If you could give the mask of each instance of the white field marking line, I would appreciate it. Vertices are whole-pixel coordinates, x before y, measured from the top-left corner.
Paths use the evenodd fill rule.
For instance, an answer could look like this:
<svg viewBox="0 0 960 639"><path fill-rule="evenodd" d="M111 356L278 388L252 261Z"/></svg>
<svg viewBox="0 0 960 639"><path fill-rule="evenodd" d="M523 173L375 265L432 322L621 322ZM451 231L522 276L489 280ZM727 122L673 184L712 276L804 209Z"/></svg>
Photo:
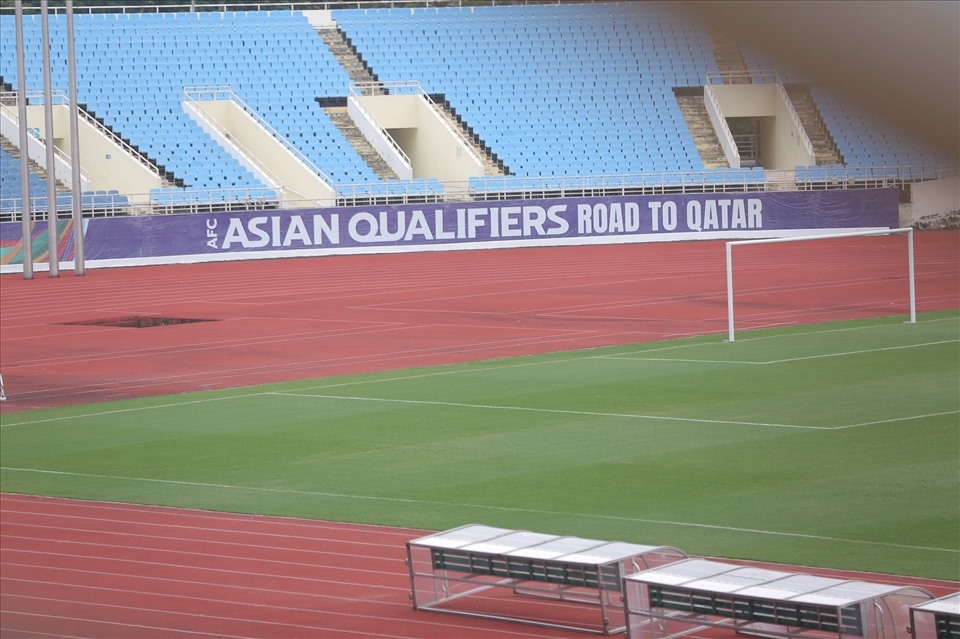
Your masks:
<svg viewBox="0 0 960 639"><path fill-rule="evenodd" d="M897 346L892 346L852 351L847 351L799 357L762 361L692 359L674 358L653 358L616 355L617 356L598 356L599 359L649 361L675 362L682 363L702 363L756 365L762 366L774 364L790 363L794 362L857 355L917 348L950 344L960 343L960 339L952 339Z"/></svg>
<svg viewBox="0 0 960 639"><path fill-rule="evenodd" d="M95 618L36 613L9 609L0 609L0 614L36 618L104 625L125 628L137 628L154 631L161 631L175 635L183 635L193 637L218 637L226 639L249 639L243 635L229 635L184 629L180 629L156 626L149 626L141 624L112 621Z"/></svg>
<svg viewBox="0 0 960 639"><path fill-rule="evenodd" d="M201 613L190 613L182 611L85 601L47 597L42 597L5 593L5 597L25 600L74 605L81 604L87 608L95 610L112 610L159 614L174 618L181 618L223 621L239 621L249 624L274 628L296 629L312 631L331 631L340 633L342 629L323 626L271 621L248 616L239 618ZM206 632L201 630L178 629L99 619L80 619L86 621L123 627L132 627L199 636L234 637L241 639L250 635L227 635ZM352 634L364 636L378 636L402 639L404 635L381 635L355 631L345 630L343 634ZM2 612L34 616L51 617L65 620L69 618L52 615L40 615L12 610ZM349 618L357 618L361 615L345 614ZM370 618L365 614L361 618Z"/></svg>
<svg viewBox="0 0 960 639"><path fill-rule="evenodd" d="M298 527L311 531L317 531L317 535L295 534L250 530L246 527L229 528L191 524L179 524L156 522L136 521L124 518L118 519L26 511L3 508L2 512L7 518L4 523L7 527L24 526L33 528L85 532L107 535L133 536L194 541L198 543L208 543L208 539L196 539L192 537L171 537L167 535L126 532L110 530L77 528L77 523L40 524L23 521L11 521L11 517L18 515L25 515L33 519L78 520L85 522L95 522L110 525L129 525L137 528L168 529L221 533L237 536L250 536L291 540L298 540L355 546L395 549L395 545L390 543L378 543L357 540L355 535L347 538L327 537L320 534L326 530L339 530L336 526L313 527L306 523ZM238 520L225 516L218 520L228 523L261 523L256 519L245 518ZM222 545L258 546L260 545L237 542L215 542ZM395 532L396 536L405 540L409 538L409 532ZM349 531L357 534L370 531L367 529L353 528ZM283 523L284 527L296 528L294 523ZM383 532L376 530L376 536L384 536ZM302 550L298 552L321 552L319 551ZM208 511L196 511L200 513Z"/></svg>
<svg viewBox="0 0 960 639"><path fill-rule="evenodd" d="M98 356L78 355L67 357L54 357L11 366L11 370L47 366L51 364L82 363L147 356L166 356L181 353L193 353L208 350L220 350L245 345L258 345L292 342L315 341L350 335L367 335L414 329L428 329L440 327L470 328L470 325L440 323L417 325L394 323L376 328L361 328L332 332L286 334L270 338L263 337L240 340L222 340L217 342L199 343L186 347L174 349L164 348L152 348L119 351ZM455 343L431 348L409 349L377 354L378 362L414 354L464 352L470 349L500 348L517 344L542 343L546 340L569 339L581 336L596 337L596 331L576 328L562 329L552 328L544 333L540 328L510 328L509 330L535 332L530 336L491 340L459 344ZM327 359L314 359L278 364L266 364L255 367L225 369L222 373L256 370L271 370L281 367L286 371L293 365L328 364L369 360L371 355L348 357L344 356ZM168 375L160 378L145 378L149 380L189 379L190 375ZM208 373L202 372L193 375L208 378ZM476 328L489 329L485 324Z"/></svg>
<svg viewBox="0 0 960 639"><path fill-rule="evenodd" d="M13 628L0 624L0 636L20 636L24 639L28 637L38 637L41 639L49 639L50 635L46 632L30 630L25 630L18 628ZM57 639L89 639L81 635L66 634L58 630L57 635ZM5 611L14 614L20 614L19 611ZM30 614L35 617L40 615ZM691 639L697 639L695 636Z"/></svg>
<svg viewBox="0 0 960 639"><path fill-rule="evenodd" d="M236 547L242 549L278 549L290 554L325 555L337 557L363 557L371 560L388 562L398 560L396 555L388 554L381 556L361 554L360 549L368 553L370 548L358 548L356 552L342 552L338 551L294 548L278 545L264 545L268 543L278 543L295 540L321 543L325 546L343 545L353 547L367 546L379 550L396 550L396 548L383 544L377 544L301 536L249 533L249 536L279 538L260 541L252 540L248 542L224 541L211 538L202 539L194 537L166 535L159 531L153 534L110 531L72 527L9 522L4 524L9 529L17 526L46 531L52 530L67 533L92 534L123 539L132 538L140 540L156 540L176 542L189 542L198 546L213 544L219 547ZM4 533L4 539L20 539L45 542L53 544L73 544L98 547L117 548L119 544L110 544L49 537L29 537ZM152 551L169 553L221 557L232 557L211 552L200 553L160 547L154 547ZM299 562L284 561L246 555L241 555L238 559L282 564L305 565ZM220 533L231 536L243 536L244 532L203 527L196 527L196 531ZM175 526L179 528L191 528L184 526ZM134 545L125 547L138 548ZM326 567L337 568L331 565Z"/></svg>
<svg viewBox="0 0 960 639"><path fill-rule="evenodd" d="M298 590L282 590L232 583L177 579L150 575L124 575L117 573L110 574L141 581L162 582L177 584L188 584L198 586L240 590L244 592L258 592L283 595L307 595L313 598L355 603L359 602L356 598L327 594L306 592ZM181 596L169 593L156 593L149 591L132 591L85 584L3 577L3 581L73 587L87 590L129 592L153 596ZM61 567L48 567L59 572L67 572L99 576L105 574L100 571ZM37 565L5 562L3 566L31 569L36 569ZM387 606L401 606L408 609L409 603L397 603L384 598L377 603ZM372 584L359 584L378 589L399 590L398 588L379 586ZM209 600L212 601L236 603L228 599ZM403 592L409 592L409 588L403 588Z"/></svg>
<svg viewBox="0 0 960 639"><path fill-rule="evenodd" d="M960 554L960 549L952 549L850 539L816 535L697 523L649 519L610 515L563 512L549 510L461 503L407 498L390 497L258 487L213 483L106 475L41 469L0 467L1 471L32 473L147 483L268 493L383 502L392 503L464 508L501 512L522 513L604 520L609 520L669 526L688 527L758 534L791 538L813 539L834 542L953 553Z"/></svg>
<svg viewBox="0 0 960 639"><path fill-rule="evenodd" d="M332 528L341 532L349 530L354 533L361 533L373 529L379 537L395 536L407 541L413 535L421 536L425 531L372 524L343 524L274 515L242 514L227 514L215 511L180 508L171 506L149 506L59 498L37 497L12 493L0 494L0 501L15 503L55 502L60 506L72 506L85 510L101 510L153 514L161 512L174 516L227 521L233 523L264 523L281 525L285 527L302 527L317 531ZM90 519L103 522L136 525L168 525L141 521L108 519L29 510L20 511L3 508L4 513L61 519ZM340 538L314 537L305 538L320 543L344 541ZM234 533L239 531L232 528L209 528L212 532ZM59 570L98 574L94 571L60 567ZM924 577L924 581L953 583L953 580ZM395 548L394 544L372 544L368 542L357 542L367 545ZM158 581L178 581L159 577L149 577ZM34 524L22 524L44 528L49 526ZM5 565L18 566L22 565L4 561ZM200 585L217 585L193 581ZM254 590L272 591L261 588L250 588ZM330 595L324 595L325 598L338 598ZM11 536L4 535L5 540Z"/></svg>
<svg viewBox="0 0 960 639"><path fill-rule="evenodd" d="M141 595L153 597L167 597L220 604L235 605L248 605L243 602L226 599L180 595L173 593L158 593L150 591L131 591L123 589L72 583L12 578L3 578L6 582L39 585L59 586L90 591ZM362 602L356 598L344 597L319 593L270 589L251 586L236 586L232 584L176 580L158 577L144 577L146 579L177 584L189 583L192 585L209 586L230 589L239 589L245 592L259 592L272 594L302 596L351 604ZM362 616L354 613L343 613L332 609L320 608L306 608L259 603L256 608L311 613L324 616L334 616L352 618ZM461 627L461 624L437 622L426 619L409 619L410 624L433 626L439 625L444 628ZM386 599L377 599L377 607L409 609L409 603L393 601ZM394 617L375 616L364 613L362 618L397 622ZM527 632L510 632L498 631L498 635L516 634L522 637L530 637ZM64 569L78 572L96 574L102 574L92 571L77 571L73 569ZM409 593L409 588L404 588L403 593ZM359 584L372 587L372 584ZM12 565L27 567L19 564Z"/></svg>
<svg viewBox="0 0 960 639"><path fill-rule="evenodd" d="M672 421L714 424L822 430L829 430L833 427L722 420L622 413L609 413L603 412L540 408L517 406L504 406L423 400L382 398L353 396L329 395L289 392L268 392L267 395L337 400L425 405L486 410L495 410L574 415L580 416Z"/></svg>
<svg viewBox="0 0 960 639"><path fill-rule="evenodd" d="M233 399L244 399L266 394L262 392L246 393L224 397L208 398L197 400L161 404L153 406L137 407L63 416L42 419L29 421L0 424L0 429L12 427L66 421L83 418L98 417L145 411L148 410L168 408L177 408L197 404L202 404Z"/></svg>
<svg viewBox="0 0 960 639"><path fill-rule="evenodd" d="M299 584L336 585L374 588L378 590L387 591L409 592L408 588L399 586L377 585L362 581L350 581L288 574L277 572L256 571L168 562L126 559L115 556L93 557L82 554L33 550L9 550L5 549L5 553L15 552L24 556L20 558L25 561L28 556L32 558L77 559L94 559L102 564L104 569L95 571L87 570L81 571L90 574L107 575L132 579L155 579L152 575L144 574L143 567L158 568L165 570L179 569L225 576L233 578L239 576L243 578L278 578ZM17 566L55 570L79 571L79 569L67 568L39 563L19 563L4 561L1 566ZM178 579L174 581L185 583L194 583L194 579ZM383 571L368 571L383 575ZM325 575L324 571L316 571L316 574ZM395 562L402 565L402 561ZM123 572L129 570L134 572Z"/></svg>
<svg viewBox="0 0 960 639"><path fill-rule="evenodd" d="M612 357L607 355L598 355L590 353L598 348L580 350L581 354L533 362L527 361L511 364L498 364L476 368L476 364L455 370L448 369L367 380L356 380L303 387L300 391L307 391L419 379L441 376L513 369ZM233 399L243 399L265 394L258 391L250 393L240 393L228 397L212 398L191 401L92 413L87 413L29 421L0 423L0 430L5 428L54 422L77 419L184 406ZM805 337L810 335L839 333L891 327L890 323L873 325L810 331L785 335L775 335L744 338L741 342L758 341L796 337ZM690 344L677 344L635 351L626 355L659 352L679 349L696 348L703 346L703 341ZM946 321L957 321L957 318L939 318L917 323L932 323Z"/></svg>
<svg viewBox="0 0 960 639"><path fill-rule="evenodd" d="M557 341L564 341L576 338L600 339L611 334L600 334L586 330L547 335L460 344L454 344L426 349L399 351L380 354L307 360L219 370L216 376L204 371L192 373L124 380L123 387L131 389L149 387L164 382L187 383L191 380L200 379L206 382L225 379L234 379L244 374L250 376L270 374L281 368L287 372L294 370L318 369L341 365L348 362L383 362L406 359L415 355L419 357L426 353L461 354L479 351L489 352L493 350L535 344L540 346ZM45 393L49 395L54 391L64 391L54 396L79 395L94 392L98 389L110 389L118 387L116 381L108 381L100 383L36 391L28 394L30 396ZM128 396L114 399L129 399Z"/></svg>
<svg viewBox="0 0 960 639"><path fill-rule="evenodd" d="M385 566L403 561L402 557L385 558L371 557L362 554L338 555L346 559L372 560L379 568L359 568L354 565L340 565L315 562L299 562L268 559L238 555L232 555L193 551L180 551L162 548L47 539L4 535L5 538L53 544L62 544L74 547L75 553L52 550L36 550L8 547L4 548L4 554L24 553L58 557L85 557L91 560L108 560L134 564L145 563L140 560L125 558L119 555L123 549L136 552L148 551L157 558L167 555L167 561L159 562L163 565L203 571L211 568L195 562L197 557L224 560L238 567L248 564L249 570L232 570L235 574L276 577L285 575L282 570L286 568L309 568L317 570L328 576L337 571L355 574L383 575ZM265 549L286 553L297 552L281 546L269 546ZM327 579L335 583L358 585L362 583ZM106 555L96 554L98 548L107 551ZM193 544L198 540L187 540Z"/></svg>
<svg viewBox="0 0 960 639"><path fill-rule="evenodd" d="M302 577L290 575L244 571L157 562L127 560L110 557L100 557L94 559L111 562L119 562L126 566L148 566L164 568L180 568L247 577L278 577L287 580L322 585L334 585L356 587L379 592L389 592L391 597L409 593L409 588L372 583ZM312 597L357 603L361 599L314 594L310 591L266 589L226 583L157 577L140 573L130 574L117 572L95 571L53 566L39 566L46 569L94 575L107 575L132 579L218 587L226 589L240 589L245 593L252 590L291 595L308 595ZM138 594L157 595L182 599L192 599L236 605L246 604L237 601L191 597L169 593L153 593L138 591ZM84 555L24 550L20 553L57 557L84 558ZM327 609L313 609L312 612L322 616L338 616L352 618L359 615ZM402 604L377 596L377 603L384 607L396 607ZM4 562L3 566L36 569L38 565L9 562ZM64 584L71 587L102 590L115 590L76 584ZM155 610L165 614L186 614L175 610ZM386 621L392 618L364 614L364 618L382 619ZM437 625L432 622L413 620L411 624ZM89 605L105 607L119 607L106 604L93 603ZM301 610L297 608L270 606L277 609ZM53 600L52 599L13 595L25 598ZM273 623L252 619L247 619L259 623ZM382 571L368 571L383 575ZM55 582L44 581L39 583L51 584ZM3 581L11 581L4 576ZM396 577L406 576L397 574Z"/></svg>
<svg viewBox="0 0 960 639"><path fill-rule="evenodd" d="M768 427L832 431L886 423L914 420L960 413L960 410L954 410L893 418L868 422L830 426L821 426L738 421L635 414L611 413L511 406L500 406L421 400L399 399L333 395L320 395L305 393L279 392L265 393L269 395L326 399L432 405L449 407L532 412L632 419L672 421L726 425Z"/></svg>
<svg viewBox="0 0 960 639"><path fill-rule="evenodd" d="M354 534L375 531L378 537L393 535L408 539L410 533L419 534L421 529L404 528L379 524L356 524L307 519L288 516L244 513L235 513L178 507L75 499L25 495L13 493L0 493L0 502L35 504L39 502L57 505L57 512L51 512L3 508L3 513L20 514L31 516L89 520L136 525L185 527L178 524L164 524L128 519L131 514L162 514L166 517L174 516L185 517L193 521L201 519L218 522L266 524L290 529L302 528L318 531L333 529L340 533L347 532ZM65 514L61 510L68 507L84 510L105 510L112 513L118 512L127 516L120 519ZM312 539L337 541L338 538L306 537ZM237 531L221 527L209 529L216 531ZM382 545L368 542L354 542L369 545ZM195 524L186 528L196 529Z"/></svg>
<svg viewBox="0 0 960 639"><path fill-rule="evenodd" d="M90 413L85 413L18 422L3 421L0 425L0 430L10 427L23 426L110 415L178 407L234 399L244 399L266 394L261 391L246 393L239 393L227 397L209 398L164 404ZM409 375L400 375L384 378L333 383L307 387L301 390L312 390L395 381L401 381L465 373L478 372L471 367L454 370L445 370ZM484 368L480 371L501 370L542 365L546 363L580 361L595 357L579 355L545 362L525 362L518 364L498 365ZM474 347L487 349L487 343L469 345ZM407 355L414 351L402 351L398 357ZM494 342L498 347L510 345ZM285 363L284 367L289 369L290 363ZM566 338L570 336L556 336ZM235 369L239 371L248 369Z"/></svg>
<svg viewBox="0 0 960 639"><path fill-rule="evenodd" d="M392 639L408 639L412 636L419 636L419 632L411 634L389 634L372 630L352 630L336 627L306 625L266 621L251 617L235 618L158 609L136 608L111 604L12 594L10 596L22 599L55 603L81 604L97 608L115 608L125 610L139 610L172 616L185 615L206 619L234 620L257 624L314 630L306 636L315 636L314 632L331 631L332 635L316 635L341 637L349 635L357 635L361 637ZM94 618L69 617L2 609L2 613L39 617L143 628L164 630L177 634L187 633L192 637L219 637L233 639L249 639L251 635L225 635L198 630L158 628ZM286 606L256 604L256 608L311 613L322 618L339 617L350 619L368 619L374 622L379 622L378 627L389 627L397 625L397 618L361 613L345 613L327 609L309 609ZM418 617L404 620L405 625L419 627L437 627L451 631L461 629L468 634L476 628L453 621L438 621ZM497 636L516 636L528 639L532 637L550 637L546 634L530 634L537 631L508 631L497 629ZM193 600L237 606L236 602L200 597L180 597ZM385 607L400 605L393 602L378 601L376 605ZM331 598L311 593L290 593L320 598ZM85 587L89 589L108 591L118 591L114 589ZM342 601L358 603L357 599L338 598ZM409 610L409 602L402 607ZM57 637L67 637L58 633Z"/></svg>
<svg viewBox="0 0 960 639"><path fill-rule="evenodd" d="M111 525L132 526L138 529L151 529L155 532L129 532L91 528L81 528L79 523L40 524L22 521L10 521L9 517L21 513L4 509L3 513L8 519L3 524L8 528L26 528L98 535L108 537L154 539L191 542L200 545L215 543L219 546L235 546L243 548L270 548L279 546L263 545L269 543L284 543L292 541L302 541L347 547L340 551L299 548L292 549L283 546L288 552L342 556L360 556L391 561L397 558L392 552L396 550L396 544L359 541L354 538L332 538L321 536L297 535L250 531L238 529L156 523L139 523L122 520L87 518L80 519ZM198 538L194 536L173 536L176 531L218 533L226 536L248 538L248 541L216 541L212 538ZM56 537L37 538L54 543L94 543L90 542L77 542ZM386 554L382 556L359 554L361 550L365 553L383 550ZM76 519L76 517L64 517L56 515L47 516L56 519ZM410 535L404 535L403 539L408 539ZM10 538L18 538L11 533Z"/></svg>
<svg viewBox="0 0 960 639"><path fill-rule="evenodd" d="M905 421L950 415L960 414L960 410L945 411L920 415L871 421L832 427L831 430L839 430L898 422Z"/></svg>
<svg viewBox="0 0 960 639"><path fill-rule="evenodd" d="M111 360L154 355L169 355L181 353L192 353L217 350L242 346L258 346L291 342L318 340L353 335L362 335L382 333L410 329L410 324L398 322L384 322L377 325L314 331L285 333L244 338L235 338L219 340L198 341L197 343L177 348L151 347L120 350L96 356L89 354L82 354L67 356L59 356L33 360L27 363L19 364L18 368L30 368L54 364L62 364L74 362L86 363L94 361Z"/></svg>

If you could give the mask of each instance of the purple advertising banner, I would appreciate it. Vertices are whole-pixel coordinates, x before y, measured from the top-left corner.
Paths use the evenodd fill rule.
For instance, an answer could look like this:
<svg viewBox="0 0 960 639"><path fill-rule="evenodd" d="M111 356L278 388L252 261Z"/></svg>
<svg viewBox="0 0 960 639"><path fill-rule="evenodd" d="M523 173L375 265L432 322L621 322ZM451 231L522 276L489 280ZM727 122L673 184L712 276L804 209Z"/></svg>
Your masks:
<svg viewBox="0 0 960 639"><path fill-rule="evenodd" d="M221 260L263 256L430 250L506 246L579 244L694 239L769 237L831 230L897 228L899 219L897 189L850 190L668 195L427 204L101 218L84 219L85 260L129 260L133 263ZM21 223L0 223L0 265L17 264L22 258ZM46 223L36 222L33 231L34 246L45 245ZM72 260L72 250L61 251L61 260ZM35 259L46 259L42 251L33 250Z"/></svg>

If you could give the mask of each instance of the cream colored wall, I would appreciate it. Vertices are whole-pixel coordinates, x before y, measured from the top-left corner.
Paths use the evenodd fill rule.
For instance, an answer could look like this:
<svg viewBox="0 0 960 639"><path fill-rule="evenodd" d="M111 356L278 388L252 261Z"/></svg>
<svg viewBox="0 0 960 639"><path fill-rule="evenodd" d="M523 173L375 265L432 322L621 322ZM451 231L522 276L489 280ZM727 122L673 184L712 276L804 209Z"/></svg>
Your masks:
<svg viewBox="0 0 960 639"><path fill-rule="evenodd" d="M442 182L466 182L469 178L483 174L483 165L460 138L446 124L444 119L422 95L399 95L395 96L366 96L361 98L364 106L376 119L382 128L386 129L411 160L414 178L435 178Z"/></svg>
<svg viewBox="0 0 960 639"><path fill-rule="evenodd" d="M934 216L943 216L960 212L960 178L954 177L914 183L910 185L912 202L900 205L900 220L901 226L910 226L924 218Z"/></svg>
<svg viewBox="0 0 960 639"><path fill-rule="evenodd" d="M145 200L151 189L162 186L161 178L128 151L83 118L79 118L77 127L81 169L86 180L85 190L117 190L125 194L136 195ZM68 158L72 147L69 107L65 105L53 106L53 137L55 147ZM42 106L29 106L27 112L28 127L38 129L46 139L44 110ZM64 179L58 174L58 179Z"/></svg>
<svg viewBox="0 0 960 639"><path fill-rule="evenodd" d="M787 106L779 96L776 84L739 84L737 85L716 85L712 87L725 117L751 117L760 118L761 148L761 157L764 168L769 169L793 170L797 165L807 165L815 163L808 153L802 141L802 134L796 127Z"/></svg>
<svg viewBox="0 0 960 639"><path fill-rule="evenodd" d="M267 182L281 189L284 200L291 202L302 200L313 200L328 204L333 202L334 196L332 188L310 168L301 161L269 132L232 100L205 100L185 103L188 114L199 114L204 121L199 122L211 136L249 169Z"/></svg>

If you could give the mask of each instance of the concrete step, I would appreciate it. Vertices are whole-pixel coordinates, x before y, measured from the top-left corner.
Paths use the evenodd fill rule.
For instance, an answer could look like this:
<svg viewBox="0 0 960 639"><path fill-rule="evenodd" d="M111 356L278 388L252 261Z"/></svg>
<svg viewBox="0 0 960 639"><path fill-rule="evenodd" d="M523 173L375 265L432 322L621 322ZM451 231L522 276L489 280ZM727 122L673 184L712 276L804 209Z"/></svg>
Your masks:
<svg viewBox="0 0 960 639"><path fill-rule="evenodd" d="M723 32L710 28L708 35L719 72L733 75L727 81L732 84L745 83L751 83L748 68L739 45L735 39Z"/></svg>
<svg viewBox="0 0 960 639"><path fill-rule="evenodd" d="M676 98L682 114L699 152L703 163L706 168L725 168L729 166L718 137L708 115L704 102L702 90L698 94L688 90L683 92L675 92Z"/></svg>
<svg viewBox="0 0 960 639"><path fill-rule="evenodd" d="M0 147L12 155L15 159L20 160L20 155L19 148L10 140L0 134ZM45 180L49 179L44 168L32 159L28 159L29 171ZM70 186L65 184L58 180L54 182L56 191L60 193L70 192Z"/></svg>
<svg viewBox="0 0 960 639"><path fill-rule="evenodd" d="M800 85L785 86L787 94L804 129L812 143L817 164L843 164L843 158L807 87Z"/></svg>
<svg viewBox="0 0 960 639"><path fill-rule="evenodd" d="M346 107L323 107L325 112L334 124L381 180L394 180L398 179L396 172L388 165L364 136L348 114Z"/></svg>
<svg viewBox="0 0 960 639"><path fill-rule="evenodd" d="M317 28L316 31L339 62L353 83L360 84L379 81L376 76L362 58L343 32L337 26L328 28Z"/></svg>
<svg viewBox="0 0 960 639"><path fill-rule="evenodd" d="M316 31L343 67L352 82L358 84L378 82L379 80L362 58L343 32L338 28L317 28ZM345 136L357 149L361 156L382 179L396 179L396 175L382 159L365 139L349 117L344 107L325 107L324 109ZM459 132L483 162L486 175L504 175L505 171L490 150L466 130L459 118L444 104L436 102L441 113L447 120L451 127Z"/></svg>

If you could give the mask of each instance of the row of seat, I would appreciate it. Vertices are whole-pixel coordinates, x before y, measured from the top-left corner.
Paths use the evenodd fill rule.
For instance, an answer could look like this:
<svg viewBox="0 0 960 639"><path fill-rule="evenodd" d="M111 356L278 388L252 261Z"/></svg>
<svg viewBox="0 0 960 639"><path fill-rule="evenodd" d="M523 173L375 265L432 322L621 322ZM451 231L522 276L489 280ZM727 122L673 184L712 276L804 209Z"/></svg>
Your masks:
<svg viewBox="0 0 960 639"><path fill-rule="evenodd" d="M590 4L411 9L337 9L330 13L381 80L418 80L429 93L441 93L488 146L519 176L633 171L699 171L704 168L671 89L676 86L698 86L717 67L706 31L658 3ZM373 182L378 179L318 107L314 98L346 96L349 77L320 39L304 14L295 11L229 12L98 14L77 17L79 100L110 126L197 190L221 185L256 186L259 181L192 123L181 107L183 86L228 84L279 133L294 141L308 159L339 182ZM885 137L869 145L841 135L836 137L849 164L885 158L890 146L901 143ZM39 20L27 19L29 89L40 89ZM13 47L1 47L0 72L5 81L18 85ZM824 98L824 118L832 128L851 129L843 109ZM57 16L52 29L55 60L65 59L64 20ZM0 38L12 41L12 20L0 15ZM57 63L54 85L66 86L66 71ZM747 50L745 55L752 69L767 63ZM661 137L663 130L675 133L669 140Z"/></svg>

